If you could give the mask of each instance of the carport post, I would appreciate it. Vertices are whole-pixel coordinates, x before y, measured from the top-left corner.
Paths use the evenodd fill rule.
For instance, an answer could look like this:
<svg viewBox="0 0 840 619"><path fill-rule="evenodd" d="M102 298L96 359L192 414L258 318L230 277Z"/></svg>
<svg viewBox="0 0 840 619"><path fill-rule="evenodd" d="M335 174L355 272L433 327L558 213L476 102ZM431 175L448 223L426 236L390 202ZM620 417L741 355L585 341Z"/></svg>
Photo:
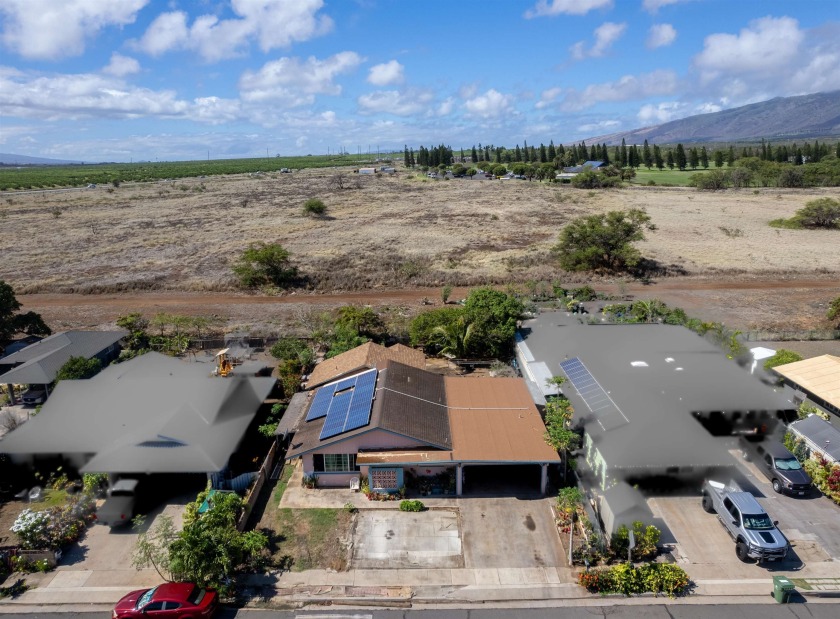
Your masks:
<svg viewBox="0 0 840 619"><path fill-rule="evenodd" d="M12 405L18 404L17 403L15 396L14 386L11 384L6 384L9 394L9 403Z"/></svg>
<svg viewBox="0 0 840 619"><path fill-rule="evenodd" d="M547 492L548 474L548 464L544 462L541 466L541 492L544 496Z"/></svg>
<svg viewBox="0 0 840 619"><path fill-rule="evenodd" d="M456 468L456 496L462 496L463 490L463 464L458 464Z"/></svg>

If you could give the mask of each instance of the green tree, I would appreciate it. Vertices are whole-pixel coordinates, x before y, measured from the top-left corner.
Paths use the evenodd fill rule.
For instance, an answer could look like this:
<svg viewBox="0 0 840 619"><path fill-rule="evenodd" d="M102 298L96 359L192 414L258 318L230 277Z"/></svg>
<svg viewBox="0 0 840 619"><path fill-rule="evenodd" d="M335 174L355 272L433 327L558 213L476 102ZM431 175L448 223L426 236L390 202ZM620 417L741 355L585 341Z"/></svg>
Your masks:
<svg viewBox="0 0 840 619"><path fill-rule="evenodd" d="M371 308L362 306L349 305L339 308L336 323L336 327L345 327L356 332L357 334L375 340L382 338L386 330L385 325L380 315Z"/></svg>
<svg viewBox="0 0 840 619"><path fill-rule="evenodd" d="M449 356L455 358L463 358L467 356L469 348L473 339L473 335L475 331L472 324L468 323L466 317L463 313L457 320L447 324L435 327L432 333L433 340L442 355Z"/></svg>
<svg viewBox="0 0 840 619"><path fill-rule="evenodd" d="M561 453L564 465L564 480L566 475L566 465L568 457L568 451L577 448L580 442L580 436L570 428L574 410L569 400L561 397L548 399L545 408L545 422L546 430L544 437L547 444Z"/></svg>
<svg viewBox="0 0 840 619"><path fill-rule="evenodd" d="M56 383L62 380L77 380L90 378L98 374L102 367L101 361L96 357L89 359L83 356L78 356L74 357L70 357L59 369L56 374Z"/></svg>
<svg viewBox="0 0 840 619"><path fill-rule="evenodd" d="M840 297L836 297L829 305L829 308L826 314L827 318L832 321L837 321L840 327Z"/></svg>
<svg viewBox="0 0 840 619"><path fill-rule="evenodd" d="M465 174L470 177L471 180L477 173L477 169L475 167L471 167L466 170Z"/></svg>
<svg viewBox="0 0 840 619"><path fill-rule="evenodd" d="M802 226L808 228L836 228L840 226L840 201L826 197L807 202L805 206L797 211L793 219Z"/></svg>
<svg viewBox="0 0 840 619"><path fill-rule="evenodd" d="M317 198L311 198L306 200L302 208L304 215L320 217L326 215L327 208L323 201Z"/></svg>
<svg viewBox="0 0 840 619"><path fill-rule="evenodd" d="M687 159L685 151L683 145L679 142L676 147L675 161L676 165L679 170L685 170L687 165Z"/></svg>
<svg viewBox="0 0 840 619"><path fill-rule="evenodd" d="M709 169L709 159L708 152L705 146L702 146L700 152L700 165L705 169Z"/></svg>
<svg viewBox="0 0 840 619"><path fill-rule="evenodd" d="M716 150L714 153L714 164L717 169L723 167L724 161L724 154L722 150Z"/></svg>
<svg viewBox="0 0 840 619"><path fill-rule="evenodd" d="M50 335L51 331L39 314L33 312L19 313L21 303L17 300L12 286L0 279L0 344L4 343L18 333L43 336Z"/></svg>
<svg viewBox="0 0 840 619"><path fill-rule="evenodd" d="M297 361L303 369L310 367L314 362L314 354L311 347L305 342L297 338L289 337L281 337L270 349L270 354L276 359L283 361Z"/></svg>
<svg viewBox="0 0 840 619"><path fill-rule="evenodd" d="M643 145L642 159L643 163L648 170L652 168L654 160L650 147L646 138Z"/></svg>
<svg viewBox="0 0 840 619"><path fill-rule="evenodd" d="M439 352L438 341L434 335L436 327L448 325L458 320L463 313L463 307L443 307L421 313L412 320L409 325L409 341L412 346L422 346L430 352Z"/></svg>
<svg viewBox="0 0 840 619"><path fill-rule="evenodd" d="M331 358L370 341L368 337L359 334L359 332L347 324L337 323L331 333L328 345L329 349L326 354L326 358Z"/></svg>
<svg viewBox="0 0 840 619"><path fill-rule="evenodd" d="M272 285L282 288L291 286L298 277L298 268L290 263L290 253L279 244L259 242L251 245L245 250L233 268L233 272L239 279L242 286L252 288L267 285Z"/></svg>
<svg viewBox="0 0 840 619"><path fill-rule="evenodd" d="M586 216L575 219L560 233L559 242L552 250L558 257L562 268L571 271L581 271L588 270L612 272L619 272L635 266L641 258L641 253L631 244L644 239L644 230L656 230L650 218L643 210L631 209L627 211L612 211L605 214Z"/></svg>
<svg viewBox="0 0 840 619"><path fill-rule="evenodd" d="M764 364L764 369L769 370L775 367L786 364L800 361L804 358L797 353L786 349L778 349L774 355L766 360Z"/></svg>
<svg viewBox="0 0 840 619"><path fill-rule="evenodd" d="M209 509L200 516L193 519L185 516L183 529L169 546L171 571L185 581L194 582L201 587L229 590L229 581L235 574L238 567L245 564L267 546L268 539L259 531L239 532L235 524L243 506L242 498L232 493L217 493L211 502Z"/></svg>
<svg viewBox="0 0 840 619"><path fill-rule="evenodd" d="M464 304L465 323L471 325L473 332L473 339L469 351L478 356L496 358L505 356L511 352L518 321L524 310L524 306L520 300L503 292L490 288L479 288L470 292Z"/></svg>
<svg viewBox="0 0 840 619"><path fill-rule="evenodd" d="M664 160L662 156L661 149L658 145L654 145L654 163L658 170L663 170L665 166Z"/></svg>
<svg viewBox="0 0 840 619"><path fill-rule="evenodd" d="M667 152L666 160L667 162L667 166L669 170L673 170L675 166L675 161L673 151L669 149Z"/></svg>

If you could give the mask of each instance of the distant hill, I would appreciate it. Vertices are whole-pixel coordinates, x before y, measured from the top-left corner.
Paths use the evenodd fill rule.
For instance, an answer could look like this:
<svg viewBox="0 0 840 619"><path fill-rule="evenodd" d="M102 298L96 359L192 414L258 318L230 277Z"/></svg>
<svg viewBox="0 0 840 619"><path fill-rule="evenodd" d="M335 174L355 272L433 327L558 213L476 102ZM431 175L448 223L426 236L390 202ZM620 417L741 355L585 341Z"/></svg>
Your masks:
<svg viewBox="0 0 840 619"><path fill-rule="evenodd" d="M5 153L0 153L0 165L14 166L15 165L63 165L77 163L83 163L77 160L73 161L52 159Z"/></svg>
<svg viewBox="0 0 840 619"><path fill-rule="evenodd" d="M646 138L652 144L756 141L763 138L769 140L808 140L840 137L840 91L779 98L718 112L689 117L654 126L595 137L585 140L586 144L603 143L617 146L623 138L627 144L642 144Z"/></svg>

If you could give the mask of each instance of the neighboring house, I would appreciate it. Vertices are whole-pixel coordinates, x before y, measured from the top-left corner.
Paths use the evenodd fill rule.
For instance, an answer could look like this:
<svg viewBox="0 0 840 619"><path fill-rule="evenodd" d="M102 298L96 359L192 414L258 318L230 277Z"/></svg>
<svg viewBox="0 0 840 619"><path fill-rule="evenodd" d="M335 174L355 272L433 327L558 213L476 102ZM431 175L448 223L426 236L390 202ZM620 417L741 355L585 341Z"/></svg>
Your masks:
<svg viewBox="0 0 840 619"><path fill-rule="evenodd" d="M543 383L533 385L531 390L544 395L546 372L569 379L561 388L575 408L575 421L583 424L585 460L597 485L605 489L622 480L639 485L677 478L693 482L707 475L726 473L734 464L730 454L703 426L718 434L772 430L779 418L795 417L795 407L785 389L770 387L728 358L714 345L684 327L660 324L590 324L566 312L547 312L523 323L517 345L517 359L526 374Z"/></svg>
<svg viewBox="0 0 840 619"><path fill-rule="evenodd" d="M275 383L273 378L235 377L212 377L203 364L188 363L158 353L150 352L119 364L111 365L89 380L62 380L39 414L4 437L0 443L0 452L7 453L19 463L30 464L42 458L60 457L81 473L198 473L215 474L224 471L260 407Z"/></svg>
<svg viewBox="0 0 840 619"><path fill-rule="evenodd" d="M544 440L545 427L523 381L515 378L447 377L391 360L380 369L362 369L354 374L322 386L311 394L290 443L287 459L301 458L305 474L317 476L319 486L348 487L355 478L366 477L372 491L397 492L411 476L416 479L444 475L452 475L456 495L463 494L464 469L515 466L520 473L522 485L546 490L549 464L560 464L560 457Z"/></svg>
<svg viewBox="0 0 840 619"><path fill-rule="evenodd" d="M323 384L357 372L364 369L378 368L383 370L387 361L391 360L420 369L425 369L425 356L422 351L398 344L387 347L371 342L369 342L333 357L324 360L315 366L306 382L306 389L313 389Z"/></svg>
<svg viewBox="0 0 840 619"><path fill-rule="evenodd" d="M836 416L840 416L840 357L833 355L823 355L775 367L773 371L780 375L785 383L797 390L804 393L810 400Z"/></svg>
<svg viewBox="0 0 840 619"><path fill-rule="evenodd" d="M835 463L840 462L840 429L816 415L812 414L806 418L789 424L789 430L799 438L803 439L811 455L821 456L827 460Z"/></svg>
<svg viewBox="0 0 840 619"><path fill-rule="evenodd" d="M587 170L597 171L605 164L601 161L587 161L582 164L577 166L567 167L563 168L563 173L575 175Z"/></svg>
<svg viewBox="0 0 840 619"><path fill-rule="evenodd" d="M1 359L0 364L0 384L13 385L20 384L47 386L53 382L59 369L72 357L98 358L104 366L118 357L121 348L118 342L129 333L123 329L113 331L68 331L54 334Z"/></svg>

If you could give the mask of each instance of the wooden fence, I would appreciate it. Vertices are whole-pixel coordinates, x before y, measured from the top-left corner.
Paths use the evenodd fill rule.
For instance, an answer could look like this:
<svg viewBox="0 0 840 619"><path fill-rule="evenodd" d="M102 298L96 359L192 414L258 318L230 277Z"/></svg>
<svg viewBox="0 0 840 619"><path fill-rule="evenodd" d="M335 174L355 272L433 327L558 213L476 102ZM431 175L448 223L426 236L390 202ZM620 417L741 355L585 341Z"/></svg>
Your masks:
<svg viewBox="0 0 840 619"><path fill-rule="evenodd" d="M266 480L272 472L275 460L278 453L278 443L276 440L272 445L263 463L258 472L257 476L246 495L244 508L237 523L237 527L239 531L243 531L246 525Z"/></svg>

